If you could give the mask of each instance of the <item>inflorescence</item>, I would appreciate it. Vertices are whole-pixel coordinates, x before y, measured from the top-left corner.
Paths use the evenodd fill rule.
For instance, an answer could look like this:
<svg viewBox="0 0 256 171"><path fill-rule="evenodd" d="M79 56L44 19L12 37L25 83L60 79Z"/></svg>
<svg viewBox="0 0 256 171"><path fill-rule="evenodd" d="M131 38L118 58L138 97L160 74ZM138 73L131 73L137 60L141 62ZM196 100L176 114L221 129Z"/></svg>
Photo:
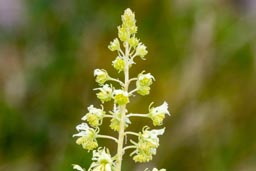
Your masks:
<svg viewBox="0 0 256 171"><path fill-rule="evenodd" d="M87 108L88 112L82 118L83 122L76 127L78 133L72 136L77 137L76 143L86 150L90 151L93 150L92 164L87 171L121 171L122 158L126 151L126 150L130 149L134 150L129 154L135 162L139 162L141 163L150 161L156 153L156 151L159 146L159 135L163 135L165 128L159 129L151 129L147 126L144 126L141 132L137 133L137 132L126 131L131 123L130 118L133 117L142 117L151 119L154 126L161 126L166 115L170 115L168 108L168 104L164 101L162 105L154 107L150 103L148 110L145 114L129 113L126 106L130 101L131 97L135 96L135 93L144 96L150 94L150 87L155 80L155 78L149 73L143 71L133 78L130 78L129 71L133 65L135 65L134 59L138 57L145 61L145 56L148 52L146 46L135 36L138 29L136 25L135 14L128 8L121 17L122 21L122 25L118 27L118 37L113 40L108 47L112 51L116 51L118 55L112 62L112 66L116 69L118 73L124 73L124 81L111 77L105 69L94 69L94 75L99 86L100 87L93 89L97 91L96 95L102 104L99 108L91 105ZM117 144L117 154L112 156L107 148L99 146L97 139L104 138L112 140ZM110 118L110 128L114 131L118 132L118 137L100 134L100 128L105 118ZM113 110L108 112L104 110L103 103L113 101ZM137 136L137 142L130 140L128 146L124 140L130 135ZM73 168L80 171L86 171L78 165L73 165ZM135 89L131 90L130 91L129 86L132 82L136 84ZM120 88L114 87L110 82L115 82L119 84ZM155 167L152 171L158 171ZM165 169L160 169L159 171L165 171ZM149 171L147 168L145 171Z"/></svg>

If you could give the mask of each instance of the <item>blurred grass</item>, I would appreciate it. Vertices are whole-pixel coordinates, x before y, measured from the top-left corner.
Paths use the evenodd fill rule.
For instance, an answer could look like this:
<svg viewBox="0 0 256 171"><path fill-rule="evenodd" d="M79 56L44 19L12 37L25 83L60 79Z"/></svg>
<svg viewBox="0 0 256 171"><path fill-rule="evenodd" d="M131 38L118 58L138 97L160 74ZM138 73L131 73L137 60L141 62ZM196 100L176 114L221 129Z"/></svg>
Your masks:
<svg viewBox="0 0 256 171"><path fill-rule="evenodd" d="M108 44L116 35L117 31L116 27L121 23L120 16L128 6L135 11L139 29L138 36L148 47L149 53L146 61L138 61L131 75L135 75L142 70L150 72L157 78L152 87L152 93L147 97L136 97L130 105L131 111L145 111L152 100L159 105L165 98L170 105L172 116L166 120L165 125L167 132L161 139L161 145L155 158L147 166L183 171L191 170L196 171L256 171L256 139L255 132L256 128L255 77L256 66L255 17L253 5L254 1L246 0L237 5L237 1L204 1L200 0L188 1L115 1L111 0L105 1L60 1L38 0L32 1L0 0L0 9L0 171L25 171L29 170L42 171L60 170L65 171L71 170L71 163L79 163L88 168L91 155L76 145L72 136L75 132L75 126L86 111L87 105L99 103L92 89L97 86L94 82L93 69L98 68L106 68L112 75L116 75L110 63L116 56L106 48ZM143 170L143 165L135 165L133 161L127 157L124 164L124 170ZM151 122L134 120L136 127L131 128L139 131L145 122L152 127ZM115 149L111 143L106 140L107 146L111 149ZM104 130L108 131L108 127L105 123Z"/></svg>

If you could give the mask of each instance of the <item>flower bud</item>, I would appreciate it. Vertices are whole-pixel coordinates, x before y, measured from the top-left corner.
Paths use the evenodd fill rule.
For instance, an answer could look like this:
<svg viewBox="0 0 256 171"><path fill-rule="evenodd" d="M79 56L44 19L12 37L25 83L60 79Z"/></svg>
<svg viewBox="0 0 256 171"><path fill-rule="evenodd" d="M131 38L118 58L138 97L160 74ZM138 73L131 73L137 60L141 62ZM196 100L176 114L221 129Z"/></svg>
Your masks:
<svg viewBox="0 0 256 171"><path fill-rule="evenodd" d="M139 94L145 96L143 95L148 95L150 92L150 87L149 87L153 82L154 78L150 73L146 74L143 74L144 70L143 72L139 74L136 82L137 92Z"/></svg>
<svg viewBox="0 0 256 171"><path fill-rule="evenodd" d="M101 85L105 83L109 78L107 71L102 69L95 69L94 72L94 76L96 76L96 82L100 84Z"/></svg>
<svg viewBox="0 0 256 171"><path fill-rule="evenodd" d="M110 41L110 45L107 47L112 51L119 51L120 49L120 44L118 39L116 37L111 43Z"/></svg>
<svg viewBox="0 0 256 171"><path fill-rule="evenodd" d="M131 37L128 41L128 42L130 46L135 48L136 47L138 46L139 42L139 40L137 38L133 37Z"/></svg>
<svg viewBox="0 0 256 171"><path fill-rule="evenodd" d="M129 8L125 10L123 15L121 16L123 24L130 26L133 26L135 24L136 20L135 19L135 15L131 10L131 8L130 10Z"/></svg>
<svg viewBox="0 0 256 171"><path fill-rule="evenodd" d="M136 25L132 26L130 28L130 34L134 34L137 33L137 32L138 29Z"/></svg>
<svg viewBox="0 0 256 171"><path fill-rule="evenodd" d="M143 72L139 74L138 77L136 84L138 86L150 86L153 82L153 80L155 80L153 76L149 73L145 74L143 74Z"/></svg>
<svg viewBox="0 0 256 171"><path fill-rule="evenodd" d="M94 90L99 90L101 91L96 94L98 99L100 99L102 103L109 101L112 99L112 94L113 90L112 87L111 87L107 84L106 84L101 88L97 88Z"/></svg>
<svg viewBox="0 0 256 171"><path fill-rule="evenodd" d="M146 46L144 44L140 43L139 44L136 49L136 55L140 56L143 60L144 58L144 56L149 52L146 50Z"/></svg>
<svg viewBox="0 0 256 171"><path fill-rule="evenodd" d="M88 170L93 171L113 171L114 169L114 162L108 150L105 150L105 148L99 148L96 152L96 150L93 151L93 155L92 160L95 162L93 162Z"/></svg>
<svg viewBox="0 0 256 171"><path fill-rule="evenodd" d="M122 28L123 26L129 35L136 33L137 31L135 16L135 14L129 9L125 10L125 11L121 18L122 18Z"/></svg>
<svg viewBox="0 0 256 171"><path fill-rule="evenodd" d="M123 29L125 28L119 26L118 29L118 36L121 41L123 41L123 42L128 40L129 37L129 33L125 30L127 29Z"/></svg>
<svg viewBox="0 0 256 171"><path fill-rule="evenodd" d="M113 67L119 72L124 71L125 66L125 62L124 61L121 57L117 57L112 63Z"/></svg>
<svg viewBox="0 0 256 171"><path fill-rule="evenodd" d="M138 28L137 28L136 24L135 15L130 9L126 9L124 13L121 18L122 18L122 25L118 27L118 36L121 41L126 42L124 41L129 41L131 35L132 35L136 33ZM133 43L136 44L136 42Z"/></svg>
<svg viewBox="0 0 256 171"><path fill-rule="evenodd" d="M150 92L150 87L144 86L140 86L136 88L138 89L137 92L137 93L143 96L148 95Z"/></svg>
<svg viewBox="0 0 256 171"><path fill-rule="evenodd" d="M93 127L97 127L97 126L101 125L103 119L105 114L105 113L106 112L101 109L96 108L92 105L91 104L88 108L88 112L89 111L82 119L83 120L87 120L89 124Z"/></svg>
<svg viewBox="0 0 256 171"><path fill-rule="evenodd" d="M165 101L161 106L155 107L150 108L149 110L148 117L152 119L153 123L154 126L158 126L162 125L163 121L163 118L164 120L166 114L169 115L170 115L169 111L168 110L168 105Z"/></svg>
<svg viewBox="0 0 256 171"><path fill-rule="evenodd" d="M114 99L115 103L119 105L123 105L129 103L129 100L128 93L122 90L116 90L112 93L114 94Z"/></svg>

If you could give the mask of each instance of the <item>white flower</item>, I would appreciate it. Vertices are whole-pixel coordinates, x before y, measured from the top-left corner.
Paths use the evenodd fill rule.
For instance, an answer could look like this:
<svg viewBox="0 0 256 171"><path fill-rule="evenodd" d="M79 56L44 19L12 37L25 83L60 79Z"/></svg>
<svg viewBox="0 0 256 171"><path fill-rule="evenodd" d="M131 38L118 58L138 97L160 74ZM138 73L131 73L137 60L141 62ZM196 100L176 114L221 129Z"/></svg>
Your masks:
<svg viewBox="0 0 256 171"><path fill-rule="evenodd" d="M82 131L79 133L83 132L84 134L88 131L90 127L85 123L82 123L76 126L77 131ZM76 133L74 136L77 135Z"/></svg>
<svg viewBox="0 0 256 171"><path fill-rule="evenodd" d="M139 74L138 77L138 78L136 83L138 88L138 86L149 86L153 83L154 82L152 81L156 79L149 73L145 74L143 74L143 72Z"/></svg>
<svg viewBox="0 0 256 171"><path fill-rule="evenodd" d="M125 96L128 96L128 93L125 91L118 89L113 91L115 92L112 94L116 95L120 95L121 94Z"/></svg>
<svg viewBox="0 0 256 171"><path fill-rule="evenodd" d="M131 153L131 155L136 154L133 156L133 160L136 162L147 162L151 160L152 160L153 155L157 154L156 153L156 149L159 145L159 140L158 136L163 134L164 132L164 128L162 129L147 130L150 128L146 126L145 126L142 131L142 133L139 133L138 142L138 143L131 141L136 147L136 149L135 151Z"/></svg>
<svg viewBox="0 0 256 171"><path fill-rule="evenodd" d="M158 136L161 135L163 135L165 130L165 128L159 129L154 129L149 131L148 128L149 127L145 127L142 134L142 138L145 140L146 140L151 143L157 147L159 146L159 140Z"/></svg>
<svg viewBox="0 0 256 171"><path fill-rule="evenodd" d="M102 118L104 116L105 112L101 109L96 108L92 105L91 105L87 108L89 112L89 113L97 115L97 116ZM82 119L82 120L86 120L86 114Z"/></svg>
<svg viewBox="0 0 256 171"><path fill-rule="evenodd" d="M128 42L132 48L133 46L134 48L138 46L139 42L139 41L136 37L131 37L128 41Z"/></svg>
<svg viewBox="0 0 256 171"><path fill-rule="evenodd" d="M107 71L102 69L95 69L94 72L94 76L96 76L96 82L100 84L101 85L105 83L109 78Z"/></svg>
<svg viewBox="0 0 256 171"><path fill-rule="evenodd" d="M80 166L76 164L73 164L73 169L80 171L85 171L85 169L84 169Z"/></svg>
<svg viewBox="0 0 256 171"><path fill-rule="evenodd" d="M136 55L140 56L143 60L144 58L144 56L149 52L146 50L146 46L144 44L140 43L139 43L136 49Z"/></svg>
<svg viewBox="0 0 256 171"><path fill-rule="evenodd" d="M129 96L128 92L118 89L119 90L114 90L113 95L114 95L114 99L115 103L117 103L119 105L123 105L129 103L129 99L128 96Z"/></svg>
<svg viewBox="0 0 256 171"><path fill-rule="evenodd" d="M165 101L161 106L155 107L150 108L149 110L148 117L150 117L152 119L154 127L155 126L157 126L162 125L163 120L165 117L165 115L169 115L170 117L170 114L168 110L168 105Z"/></svg>
<svg viewBox="0 0 256 171"><path fill-rule="evenodd" d="M101 124L104 117L105 113L103 110L103 106L102 109L95 108L93 105L90 105L88 108L89 113L87 113L84 117L83 115L82 120L85 120L83 121L87 120L90 125L94 127L96 127L100 125Z"/></svg>
<svg viewBox="0 0 256 171"><path fill-rule="evenodd" d="M120 44L118 39L116 37L111 43L110 41L110 45L107 47L112 51L120 50Z"/></svg>
<svg viewBox="0 0 256 171"><path fill-rule="evenodd" d="M169 111L168 110L168 105L165 101L163 104L159 106L154 108L154 106L151 110L152 114L156 114L163 113L170 115Z"/></svg>
<svg viewBox="0 0 256 171"><path fill-rule="evenodd" d="M111 87L107 84L106 84L101 88L97 88L93 90L99 90L101 91L96 94L98 99L100 99L102 103L109 101L112 99L112 94L113 90L112 87Z"/></svg>
<svg viewBox="0 0 256 171"><path fill-rule="evenodd" d="M124 71L125 65L124 59L118 56L113 62L112 60L112 64L115 69L119 72Z"/></svg>
<svg viewBox="0 0 256 171"><path fill-rule="evenodd" d="M142 72L138 75L136 83L137 93L144 96L144 95L148 95L150 92L150 86L153 82L155 80L153 76L149 73L145 74L143 74L144 72L144 71Z"/></svg>
<svg viewBox="0 0 256 171"><path fill-rule="evenodd" d="M93 129L89 127L86 123L82 123L76 126L77 131L79 131L79 133L73 135L73 137L79 137L76 141L76 142L78 145L82 145L83 148L89 150L91 150L99 146L98 145L98 144L96 140L97 134L97 132Z"/></svg>
<svg viewBox="0 0 256 171"><path fill-rule="evenodd" d="M91 165L89 169L89 171L113 171L114 165L113 158L112 160L111 154L110 156L108 149L106 152L105 148L101 149L100 147L97 152L96 150L93 151L93 155L92 160L94 161Z"/></svg>

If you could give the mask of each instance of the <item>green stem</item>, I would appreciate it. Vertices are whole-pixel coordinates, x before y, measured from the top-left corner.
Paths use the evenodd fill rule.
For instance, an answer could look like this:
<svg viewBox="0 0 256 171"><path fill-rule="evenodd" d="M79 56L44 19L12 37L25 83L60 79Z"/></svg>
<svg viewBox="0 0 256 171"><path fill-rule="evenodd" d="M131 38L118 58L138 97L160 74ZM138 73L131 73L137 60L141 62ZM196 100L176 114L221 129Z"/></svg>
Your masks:
<svg viewBox="0 0 256 171"><path fill-rule="evenodd" d="M136 146L132 145L128 146L127 146L123 148L123 152L124 151L128 149L132 149L137 148Z"/></svg>
<svg viewBox="0 0 256 171"><path fill-rule="evenodd" d="M148 115L146 114L131 114L133 113L129 114L128 113L127 117L148 117Z"/></svg>
<svg viewBox="0 0 256 171"><path fill-rule="evenodd" d="M127 106L123 105L120 110L121 114L120 128L119 133L118 140L117 155L117 160L116 171L121 171L122 162L123 152L124 134L125 136L124 132L124 128L125 124L123 123L125 123L123 118L125 117L123 117L125 114L126 107Z"/></svg>
<svg viewBox="0 0 256 171"><path fill-rule="evenodd" d="M120 105L120 111L121 115L120 122L120 127L118 139L117 153L116 158L117 156L116 165L116 171L121 171L122 164L123 150L124 141L125 133L124 134L125 128L125 121L126 109L126 105L122 105L121 107ZM124 77L124 91L128 92L129 82L129 67L128 63L129 57L129 46L127 41L125 44L125 54L124 58L125 62Z"/></svg>
<svg viewBox="0 0 256 171"><path fill-rule="evenodd" d="M131 95L137 91L138 89L137 88L129 92L130 96Z"/></svg>
<svg viewBox="0 0 256 171"><path fill-rule="evenodd" d="M128 131L124 133L127 135L129 134L132 135L139 136L139 134L134 132Z"/></svg>
<svg viewBox="0 0 256 171"><path fill-rule="evenodd" d="M129 80L129 83L133 81L137 81L137 77L135 78L133 78Z"/></svg>
<svg viewBox="0 0 256 171"><path fill-rule="evenodd" d="M118 83L122 86L124 86L124 83L121 81L117 79L111 77L110 76L108 80L111 81L113 81Z"/></svg>
<svg viewBox="0 0 256 171"><path fill-rule="evenodd" d="M114 140L117 144L118 142L119 141L115 138L111 136L105 135L101 135L99 134L98 133L97 138L102 138Z"/></svg>
<svg viewBox="0 0 256 171"><path fill-rule="evenodd" d="M105 116L104 114L104 118L113 118L113 116L111 115L106 114Z"/></svg>

